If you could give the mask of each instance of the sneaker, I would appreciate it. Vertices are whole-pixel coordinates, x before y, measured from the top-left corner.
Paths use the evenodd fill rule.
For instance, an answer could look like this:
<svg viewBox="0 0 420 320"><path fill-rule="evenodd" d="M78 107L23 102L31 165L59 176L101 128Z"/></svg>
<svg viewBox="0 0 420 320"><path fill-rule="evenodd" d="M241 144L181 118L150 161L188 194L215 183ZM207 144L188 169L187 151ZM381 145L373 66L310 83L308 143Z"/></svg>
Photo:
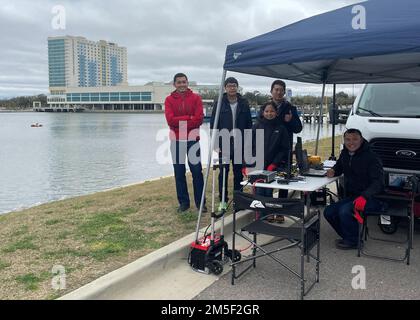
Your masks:
<svg viewBox="0 0 420 320"><path fill-rule="evenodd" d="M273 215L269 217L265 220L271 223L280 223L278 224L284 223L285 219L284 216L280 215Z"/></svg>
<svg viewBox="0 0 420 320"><path fill-rule="evenodd" d="M222 202L219 204L218 211L221 212L222 210L226 210L227 208L227 204L226 202Z"/></svg>
<svg viewBox="0 0 420 320"><path fill-rule="evenodd" d="M191 207L188 205L180 205L177 210L178 213L181 213L186 211Z"/></svg>
<svg viewBox="0 0 420 320"><path fill-rule="evenodd" d="M357 244L351 244L347 242L342 239L338 239L340 240L336 240L335 244L337 249L344 250L351 250L356 249L358 248Z"/></svg>

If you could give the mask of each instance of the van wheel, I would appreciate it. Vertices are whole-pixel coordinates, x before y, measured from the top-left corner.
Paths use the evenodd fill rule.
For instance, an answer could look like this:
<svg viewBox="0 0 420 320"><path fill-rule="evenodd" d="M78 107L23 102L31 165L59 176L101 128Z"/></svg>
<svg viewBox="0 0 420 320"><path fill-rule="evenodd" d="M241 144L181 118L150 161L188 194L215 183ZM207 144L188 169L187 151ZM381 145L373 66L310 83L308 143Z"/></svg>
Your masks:
<svg viewBox="0 0 420 320"><path fill-rule="evenodd" d="M381 224L379 220L379 227L383 233L388 234L393 234L397 231L398 227L397 222L391 218L391 223L386 225L385 224Z"/></svg>

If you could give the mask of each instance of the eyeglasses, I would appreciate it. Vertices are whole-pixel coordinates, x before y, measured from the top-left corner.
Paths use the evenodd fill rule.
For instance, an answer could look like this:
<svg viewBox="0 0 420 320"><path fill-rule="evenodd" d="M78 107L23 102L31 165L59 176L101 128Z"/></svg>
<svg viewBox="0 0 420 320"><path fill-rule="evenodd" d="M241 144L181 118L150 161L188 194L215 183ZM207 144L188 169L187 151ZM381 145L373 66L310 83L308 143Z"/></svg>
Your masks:
<svg viewBox="0 0 420 320"><path fill-rule="evenodd" d="M226 87L229 88L237 88L237 85L235 84L227 84Z"/></svg>

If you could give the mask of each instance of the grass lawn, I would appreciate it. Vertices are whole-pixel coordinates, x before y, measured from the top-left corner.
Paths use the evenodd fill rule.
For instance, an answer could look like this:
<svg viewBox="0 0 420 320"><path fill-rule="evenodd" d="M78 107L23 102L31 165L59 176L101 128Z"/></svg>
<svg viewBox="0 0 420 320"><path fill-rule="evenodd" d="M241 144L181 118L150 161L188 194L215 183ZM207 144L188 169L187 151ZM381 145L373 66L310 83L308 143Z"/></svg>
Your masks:
<svg viewBox="0 0 420 320"><path fill-rule="evenodd" d="M0 216L0 299L54 299L78 288L171 242L195 231L197 210L190 209L187 213L181 215L176 212L177 204L174 178L170 177L112 190L50 203ZM53 278L52 269L58 265L64 266L66 273L66 289L57 291L52 288L51 282ZM325 139L320 141L318 154L324 159L328 158L331 152L331 139ZM313 153L315 143L311 142L303 146L308 149L308 153ZM209 214L205 214L202 221L203 228L209 223ZM210 181L207 190L208 205L210 210ZM189 190L192 195L191 177L188 176ZM336 140L337 151L341 139L340 135Z"/></svg>

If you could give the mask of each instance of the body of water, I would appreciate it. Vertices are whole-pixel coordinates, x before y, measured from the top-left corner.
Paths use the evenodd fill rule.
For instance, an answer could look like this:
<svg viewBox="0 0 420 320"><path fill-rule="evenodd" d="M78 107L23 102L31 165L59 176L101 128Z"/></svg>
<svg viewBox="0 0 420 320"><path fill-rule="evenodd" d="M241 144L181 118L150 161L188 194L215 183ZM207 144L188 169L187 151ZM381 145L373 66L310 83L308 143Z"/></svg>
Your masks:
<svg viewBox="0 0 420 320"><path fill-rule="evenodd" d="M157 163L156 154L168 140L162 141L168 131L164 114L86 113L0 113L0 214L52 201L108 189L171 174L173 171L171 163ZM300 135L304 141L316 139L316 125L305 124L304 129ZM207 143L208 123L202 126L202 152L203 162L207 157ZM331 126L324 125L321 130L321 137L331 136ZM29 125L36 122L43 124L41 128L33 128ZM342 132L344 125L336 126L337 133Z"/></svg>

